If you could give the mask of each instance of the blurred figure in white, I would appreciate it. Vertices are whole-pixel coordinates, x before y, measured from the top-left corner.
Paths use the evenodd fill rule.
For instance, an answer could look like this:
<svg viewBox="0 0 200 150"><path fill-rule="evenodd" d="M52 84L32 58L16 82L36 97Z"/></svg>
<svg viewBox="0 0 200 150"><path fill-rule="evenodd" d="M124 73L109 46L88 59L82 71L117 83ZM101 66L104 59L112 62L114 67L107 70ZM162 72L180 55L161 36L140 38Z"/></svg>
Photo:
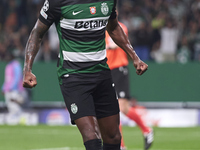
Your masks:
<svg viewBox="0 0 200 150"><path fill-rule="evenodd" d="M26 92L22 85L22 78L23 80L22 72L22 68L20 62L16 59L14 57L12 53L7 53L5 59L8 63L5 68L5 76L4 83L2 87L2 93L4 94L5 100L6 105L8 110L8 114L6 118L6 123L11 125L18 124L20 121L20 117L22 113L23 112L22 107L25 102L25 100L27 96Z"/></svg>
<svg viewBox="0 0 200 150"><path fill-rule="evenodd" d="M176 28L175 24L172 19L169 19L168 21L167 19L166 26L161 29L161 40L160 51L162 55L163 62L175 62L176 58L176 53L178 42L179 32L178 28Z"/></svg>

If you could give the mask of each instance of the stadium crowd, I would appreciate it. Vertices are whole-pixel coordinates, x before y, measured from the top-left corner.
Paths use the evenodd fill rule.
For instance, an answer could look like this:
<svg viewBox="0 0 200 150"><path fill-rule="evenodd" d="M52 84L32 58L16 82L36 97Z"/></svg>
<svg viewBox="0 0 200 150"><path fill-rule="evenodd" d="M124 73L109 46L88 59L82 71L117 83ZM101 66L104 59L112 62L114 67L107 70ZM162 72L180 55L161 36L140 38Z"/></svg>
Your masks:
<svg viewBox="0 0 200 150"><path fill-rule="evenodd" d="M200 0L119 0L118 5L119 21L123 23L128 27L130 40L140 58L145 61L154 61L159 63L164 62L177 62L186 63L190 61L196 61L200 62ZM0 61L4 60L7 51L11 51L16 57L24 59L24 50L30 31L34 25L44 1L45 0L0 0ZM42 45L41 50L36 59L38 61L43 61L47 62L57 59L58 51L58 42L55 28L53 28L46 34Z"/></svg>

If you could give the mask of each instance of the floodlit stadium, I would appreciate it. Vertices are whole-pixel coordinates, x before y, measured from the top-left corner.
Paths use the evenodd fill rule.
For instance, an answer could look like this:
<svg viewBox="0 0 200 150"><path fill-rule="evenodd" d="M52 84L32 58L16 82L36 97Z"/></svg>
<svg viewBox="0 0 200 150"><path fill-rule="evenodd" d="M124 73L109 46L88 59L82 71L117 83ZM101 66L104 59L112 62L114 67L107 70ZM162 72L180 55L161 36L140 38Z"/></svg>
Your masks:
<svg viewBox="0 0 200 150"><path fill-rule="evenodd" d="M71 124L70 114L65 105L59 84L61 80L58 76L57 71L58 61L61 57L59 49L73 47L77 52L64 51L63 59L67 67L72 67L66 71L77 70L79 74L83 73L77 69L81 63L77 62L78 58L85 61L85 56L91 59L95 58L99 61L106 50L111 49L111 53L116 49L116 44L112 45L113 40L108 38L108 42L104 35L97 37L92 33L99 34L106 27L111 9L112 2L100 0L94 2L98 6L89 5L87 0L83 4L77 0L72 1L78 3L77 6L84 6L84 10L71 10L70 16L64 15L64 11L76 7L68 6L60 8L59 13L63 15L60 19L60 24L53 24L43 38L41 46L34 60L32 71L37 78L37 86L31 89L25 89L15 85L18 81L22 81L26 44L32 29L38 17L42 20L48 19L48 11L52 0L0 0L0 84L1 88L0 101L0 150L83 150L85 149L82 137L76 126ZM120 122L122 126L122 131L124 146L121 150L144 150L145 144L145 129L144 125L153 131L153 142L149 150L200 150L200 94L199 90L200 76L200 0L118 0L117 5L118 20L127 28L127 34L130 42L140 59L148 65L148 70L141 76L136 74L136 70L129 55L127 68L119 67L119 71L125 74L129 73L130 99L129 104L138 117L131 117L120 112ZM87 52L87 46L83 48L86 52L82 52L79 46L84 43L88 43L95 49L102 43L108 45L96 56L94 51ZM79 109L75 103L70 105L72 113L76 114ZM121 98L125 97L127 91L120 91L119 94ZM91 15L86 19L81 20L78 15L84 16ZM65 38L60 47L59 38ZM123 85L126 83L124 79L118 83ZM77 37L79 45L73 41ZM68 46L64 46L63 42L70 43ZM66 73L62 78L71 76ZM85 34L90 34L89 38L85 38ZM86 8L87 6L89 12L85 13ZM90 16L99 16L94 19ZM101 60L101 66L105 62ZM20 95L16 90L20 89ZM60 37L56 34L58 30ZM64 0L71 3L71 0ZM123 60L122 55L118 56ZM89 62L84 62L85 66ZM74 17L76 19L68 19Z"/></svg>

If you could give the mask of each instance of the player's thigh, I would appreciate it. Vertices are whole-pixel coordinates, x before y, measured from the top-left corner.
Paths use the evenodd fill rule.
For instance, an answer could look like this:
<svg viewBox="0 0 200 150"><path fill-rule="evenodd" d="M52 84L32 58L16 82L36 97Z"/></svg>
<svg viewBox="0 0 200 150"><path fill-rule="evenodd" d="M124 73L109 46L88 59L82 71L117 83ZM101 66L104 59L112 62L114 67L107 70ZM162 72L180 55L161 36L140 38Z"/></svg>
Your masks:
<svg viewBox="0 0 200 150"><path fill-rule="evenodd" d="M93 139L101 139L101 136L98 123L96 117L92 116L85 116L87 117L82 117L78 119L75 120L75 122L83 138L84 143L85 142Z"/></svg>
<svg viewBox="0 0 200 150"><path fill-rule="evenodd" d="M128 100L123 98L120 98L118 99L119 103L120 111L125 114L127 114L131 106L130 105Z"/></svg>
<svg viewBox="0 0 200 150"><path fill-rule="evenodd" d="M106 117L99 119L98 118L98 122L101 133L102 138L104 143L112 144L116 144L120 143L121 137L121 135L119 129L119 122L120 124L119 118L119 114L115 114L117 115L111 115L113 116Z"/></svg>
<svg viewBox="0 0 200 150"><path fill-rule="evenodd" d="M119 105L111 77L98 83L98 85L96 88L95 92L93 93L95 108L95 110L99 125L101 133L104 143L114 144L118 144L120 141L119 122Z"/></svg>

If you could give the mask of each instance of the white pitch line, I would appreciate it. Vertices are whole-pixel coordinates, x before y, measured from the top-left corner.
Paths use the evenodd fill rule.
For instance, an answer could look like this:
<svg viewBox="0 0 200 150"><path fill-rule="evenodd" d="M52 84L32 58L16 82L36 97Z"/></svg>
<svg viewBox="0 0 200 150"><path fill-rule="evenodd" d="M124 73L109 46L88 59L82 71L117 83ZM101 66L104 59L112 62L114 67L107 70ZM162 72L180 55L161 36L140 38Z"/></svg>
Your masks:
<svg viewBox="0 0 200 150"><path fill-rule="evenodd" d="M82 150L84 148L76 147L71 148L69 147L65 147L61 148L51 148L37 149L30 149L33 150Z"/></svg>
<svg viewBox="0 0 200 150"><path fill-rule="evenodd" d="M71 147L73 148L68 147L64 147L62 148L51 148L37 149L30 149L33 150L83 150L83 148L79 147ZM162 149L156 148L158 149L152 149L155 150L198 150L196 149L166 149L160 148ZM142 149L131 149L127 148L127 150L144 150Z"/></svg>

